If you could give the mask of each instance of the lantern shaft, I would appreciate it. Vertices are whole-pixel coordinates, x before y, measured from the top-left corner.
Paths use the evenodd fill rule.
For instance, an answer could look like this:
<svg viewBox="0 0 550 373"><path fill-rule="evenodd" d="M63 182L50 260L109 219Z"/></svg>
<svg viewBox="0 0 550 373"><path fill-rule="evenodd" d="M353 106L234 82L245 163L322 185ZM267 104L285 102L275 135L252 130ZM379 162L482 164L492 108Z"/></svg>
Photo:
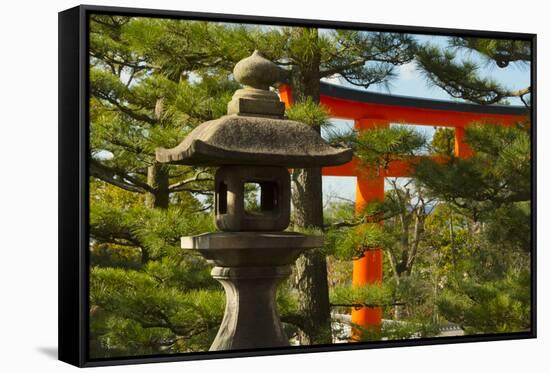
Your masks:
<svg viewBox="0 0 550 373"><path fill-rule="evenodd" d="M291 274L290 266L275 266L271 267L214 267L211 273L213 277L223 285L226 295L226 304L224 317L217 335L209 350L219 350L248 349L267 347L280 347L289 345L288 339L284 331L277 312L275 299L277 286L283 280Z"/></svg>

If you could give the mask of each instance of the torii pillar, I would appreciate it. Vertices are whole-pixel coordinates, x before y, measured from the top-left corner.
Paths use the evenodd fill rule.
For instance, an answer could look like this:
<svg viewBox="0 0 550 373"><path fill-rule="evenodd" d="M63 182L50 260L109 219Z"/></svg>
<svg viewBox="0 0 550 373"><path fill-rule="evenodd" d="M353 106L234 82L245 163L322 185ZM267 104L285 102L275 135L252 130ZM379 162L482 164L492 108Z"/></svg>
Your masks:
<svg viewBox="0 0 550 373"><path fill-rule="evenodd" d="M357 287L374 284L381 284L383 279L383 248L365 250L360 258L353 260L353 265L352 286ZM371 172L365 173L357 172L356 193L356 212L359 213L370 203L375 201L382 202L384 199L384 174L379 170L371 170ZM382 308L378 306L376 307L354 307L352 310L352 323L363 327L380 329L382 317ZM389 122L385 120L360 118L355 120L355 130L365 130L377 128L385 128L389 126ZM361 340L360 331L354 329L352 339L355 340Z"/></svg>

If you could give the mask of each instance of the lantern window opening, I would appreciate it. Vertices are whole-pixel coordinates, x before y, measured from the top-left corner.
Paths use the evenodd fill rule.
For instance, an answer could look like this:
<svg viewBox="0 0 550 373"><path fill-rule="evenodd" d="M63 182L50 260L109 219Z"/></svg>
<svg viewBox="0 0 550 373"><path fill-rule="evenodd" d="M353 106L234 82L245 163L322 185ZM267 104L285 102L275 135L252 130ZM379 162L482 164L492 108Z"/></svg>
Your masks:
<svg viewBox="0 0 550 373"><path fill-rule="evenodd" d="M218 193L216 193L218 211L216 212L219 214L226 214L227 212L227 184L222 181L221 181L218 186Z"/></svg>
<svg viewBox="0 0 550 373"><path fill-rule="evenodd" d="M246 215L259 215L274 214L278 213L278 207L279 203L278 198L279 194L277 182L273 181L247 180L243 183L244 199L244 210Z"/></svg>

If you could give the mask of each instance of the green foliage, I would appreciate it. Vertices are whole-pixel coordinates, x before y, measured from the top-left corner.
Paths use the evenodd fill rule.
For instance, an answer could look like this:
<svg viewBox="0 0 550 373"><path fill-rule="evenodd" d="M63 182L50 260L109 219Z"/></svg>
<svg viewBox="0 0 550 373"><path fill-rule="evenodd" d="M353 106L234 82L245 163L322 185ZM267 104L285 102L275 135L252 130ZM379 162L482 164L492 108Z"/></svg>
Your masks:
<svg viewBox="0 0 550 373"><path fill-rule="evenodd" d="M429 247L439 247L437 276L438 280L436 302L438 311L443 318L463 325L467 333L492 333L524 331L530 329L530 251L531 247L530 142L529 130L522 124L510 127L495 126L485 123L466 128L466 140L475 152L469 159L453 159L444 167L428 161L419 164L415 175L429 190L432 195L449 203L435 210L427 221Z"/></svg>
<svg viewBox="0 0 550 373"><path fill-rule="evenodd" d="M528 132L523 126L505 127L484 123L471 126L466 129L466 140L475 152L473 157L466 159L453 158L448 163L442 164L426 159L419 163L415 171L415 177L430 190L439 197L469 211L474 219L478 219L489 211L504 204L530 200L530 171L530 137Z"/></svg>
<svg viewBox="0 0 550 373"><path fill-rule="evenodd" d="M479 64L470 59L462 58L459 54L457 49L475 52L488 61L494 62L501 68L505 68L512 62L518 61L529 64L531 55L530 43L523 41L471 38L454 37L449 40L449 45L456 49L444 48L429 44L418 46L416 53L416 60L418 68L425 76L428 82L441 88L452 97L461 99L484 105L498 103L505 104L508 97L519 97L528 106L524 96L530 95L530 87L514 91L505 87L493 78L482 76Z"/></svg>
<svg viewBox="0 0 550 373"><path fill-rule="evenodd" d="M91 338L97 349L91 351L92 357L132 356L136 354L151 353L184 352L199 347L206 350L212 337L212 332L221 321L224 307L224 296L222 290L192 290L182 291L181 284L175 285L164 283L163 278L158 278L138 271L109 268L92 267L90 275ZM200 335L207 336L206 340L196 338Z"/></svg>
<svg viewBox="0 0 550 373"><path fill-rule="evenodd" d="M504 249L516 252L521 251L530 252L531 244L531 202L520 202L500 207L494 210L489 217L491 223L487 225L485 234L488 240L492 243Z"/></svg>
<svg viewBox="0 0 550 373"><path fill-rule="evenodd" d="M224 297L220 286L209 276L209 266L202 258L182 253L179 237L213 230L212 220L208 213L212 183L212 170L184 166L162 167L154 161L156 147L173 147L201 122L225 114L227 103L238 84L216 70L189 74L199 61L188 58L169 58L178 65L164 66L167 51L157 45L173 46L178 39L172 26L183 23L148 19L100 16L93 16L91 22L90 69L91 170L90 193L90 254L92 267L90 277L90 315L91 355L95 357L130 356L136 355L206 350L213 339L223 312ZM158 205L148 201L164 197L169 203L162 208L150 208ZM196 31L201 27L189 22L188 29Z"/></svg>
<svg viewBox="0 0 550 373"><path fill-rule="evenodd" d="M384 323L381 329L359 326L361 325L352 324L360 336L360 341L398 340L424 338L437 336L440 330L438 325L426 320L410 320L408 321L392 321Z"/></svg>
<svg viewBox="0 0 550 373"><path fill-rule="evenodd" d="M497 333L527 331L531 328L530 317L530 276L530 272L525 270L519 271L509 268L504 277L491 281L480 282L476 279L465 278L456 282L449 290L445 290L438 301L438 307L445 318L464 325L467 333Z"/></svg>
<svg viewBox="0 0 550 373"><path fill-rule="evenodd" d="M299 312L299 298L297 293L293 287L291 279L287 279L278 286L276 298L277 307L277 311L283 323L283 327L287 336L290 338L297 336L300 330L295 320Z"/></svg>
<svg viewBox="0 0 550 373"><path fill-rule="evenodd" d="M392 238L386 235L381 225L376 223L384 219L384 214L388 212L385 204L376 202L367 204L361 213L356 212L354 204L343 202L332 202L325 210L325 224L326 228L323 233L324 237L324 249L327 255L331 255L338 260L347 260L347 261L361 257L365 250L381 248L389 244Z"/></svg>
<svg viewBox="0 0 550 373"><path fill-rule="evenodd" d="M366 285L358 287L335 287L330 289L330 302L335 306L357 307L363 305L372 307L381 305L390 306L393 302L393 292L390 286L380 284L374 284L370 285Z"/></svg>
<svg viewBox="0 0 550 373"><path fill-rule="evenodd" d="M179 250L179 238L183 235L199 234L211 230L213 226L211 218L206 214L189 215L190 209L186 207L171 207L165 210L155 210L140 206L131 207L123 210L119 207L100 201L91 201L90 234L92 239L102 242L139 247L141 251L147 251L147 255L150 259L157 258L170 254L176 254Z"/></svg>
<svg viewBox="0 0 550 373"><path fill-rule="evenodd" d="M450 157L454 155L455 136L455 132L454 128L450 128L438 127L435 132L430 146L431 153L437 155L449 156Z"/></svg>
<svg viewBox="0 0 550 373"><path fill-rule="evenodd" d="M463 270L460 265L461 260L471 259L474 254L472 248L477 245L472 236L471 232L473 228L473 224L470 219L460 213L455 206L445 203L439 203L431 212L427 217L424 226L425 233L423 245L430 255L425 258L421 265L428 267L433 275L437 278L443 279L452 274Z"/></svg>
<svg viewBox="0 0 550 373"><path fill-rule="evenodd" d="M322 106L315 103L313 101L309 96L305 101L295 104L286 110L286 114L288 119L300 122L307 124L311 126L320 127L326 127L331 125L330 120L329 113L327 109Z"/></svg>
<svg viewBox="0 0 550 373"><path fill-rule="evenodd" d="M339 231L337 234L331 235L332 232L328 232L326 237L327 243L332 249L331 251L335 257L344 260L349 260L361 257L364 251L370 249L375 249L386 246L391 239L378 224L361 224L355 227Z"/></svg>
<svg viewBox="0 0 550 373"><path fill-rule="evenodd" d="M394 70L395 66L405 64L413 60L416 47L416 41L411 35L400 33L376 32L364 32L348 30L334 30L330 36L334 43L332 48L327 48L326 58L322 58L321 64L323 76L329 76L337 73L348 83L365 88L378 84L387 85L395 75Z"/></svg>
<svg viewBox="0 0 550 373"><path fill-rule="evenodd" d="M465 38L455 37L450 40L451 45L458 47L476 51L490 61L494 61L498 67L503 68L507 67L510 62L526 62L530 61L531 55L531 47L529 42L521 40L493 39L487 39L467 37Z"/></svg>
<svg viewBox="0 0 550 373"><path fill-rule="evenodd" d="M396 126L397 127L379 128L362 131L358 133L355 146L355 155L365 164L372 167L378 167L387 168L392 161L398 160L417 155L422 150L426 143L425 137L421 134L409 128Z"/></svg>
<svg viewBox="0 0 550 373"><path fill-rule="evenodd" d="M442 51L439 47L427 45L419 49L417 53L417 61L428 81L441 88L452 97L465 99L480 104L492 104L501 102L507 95L504 88L495 80L491 78L480 77L479 72L479 66L475 63L471 61L458 61L455 52L448 50Z"/></svg>
<svg viewBox="0 0 550 373"><path fill-rule="evenodd" d="M384 287L394 307L384 307L385 317L403 321L387 325L381 330L367 328L361 332L365 340L384 338L415 338L437 334L439 323L449 320L463 326L468 333L491 333L526 330L530 327L529 294L530 209L530 140L527 125L504 127L481 123L467 128L466 140L475 152L470 159L458 159L452 156L454 132L442 129L431 144L432 153L450 156L447 165L428 160L420 161L413 179L406 182L389 179L392 189L387 191L383 203L369 204L363 213L356 214L353 207L343 203L332 206L326 223L329 228L324 237L331 252L338 260L360 256L366 242L385 249ZM410 141L411 132L392 132L392 128L373 130L365 144L376 144L368 147L355 140L356 152L368 166L381 167L394 160L383 155L391 149L406 156L415 155L422 142ZM373 294L361 294L343 282L331 292L332 301L352 302L356 299L372 300ZM366 223L373 218L385 224Z"/></svg>
<svg viewBox="0 0 550 373"><path fill-rule="evenodd" d="M180 236L212 231L212 219L205 213L192 213L193 203L180 206L171 206L166 210L146 208L137 197L131 198L131 193L102 182L94 181L92 185L90 224L91 243L90 248L92 270L90 275L91 333L91 355L96 357L129 356L139 354L178 352L207 348L217 328L212 319L210 312L223 312L223 294L219 286L209 275L209 266L202 258L192 255L184 255L179 247ZM196 313L195 317L189 317L189 313Z"/></svg>

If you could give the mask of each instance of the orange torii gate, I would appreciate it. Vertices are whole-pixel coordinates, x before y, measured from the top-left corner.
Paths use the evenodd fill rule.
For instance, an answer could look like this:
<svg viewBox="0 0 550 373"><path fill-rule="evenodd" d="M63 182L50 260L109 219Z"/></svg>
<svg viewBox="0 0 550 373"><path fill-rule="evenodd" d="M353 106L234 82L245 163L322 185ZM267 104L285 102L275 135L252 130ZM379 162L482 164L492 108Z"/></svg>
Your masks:
<svg viewBox="0 0 550 373"><path fill-rule="evenodd" d="M472 122L490 122L507 126L528 118L529 112L526 107L496 105L486 106L474 104L374 93L321 82L320 87L320 103L329 109L331 117L354 120L354 129L359 130L366 130L374 128L388 127L390 123L451 127L455 129L455 140L454 151L456 156L464 158L471 155L472 151L464 141L464 128ZM357 176L356 189L356 211L361 211L368 202L384 200L384 177L410 177L413 160L392 162L388 168L378 170L378 176L374 178L361 174L358 161L355 157L351 162L340 166L322 168L322 176ZM352 286L359 286L381 282L383 278L383 249L365 251L362 257L353 261ZM352 322L363 327L380 327L382 318L382 307L364 307L352 310ZM288 84L281 84L279 88L279 95L287 107L292 104L292 89Z"/></svg>

